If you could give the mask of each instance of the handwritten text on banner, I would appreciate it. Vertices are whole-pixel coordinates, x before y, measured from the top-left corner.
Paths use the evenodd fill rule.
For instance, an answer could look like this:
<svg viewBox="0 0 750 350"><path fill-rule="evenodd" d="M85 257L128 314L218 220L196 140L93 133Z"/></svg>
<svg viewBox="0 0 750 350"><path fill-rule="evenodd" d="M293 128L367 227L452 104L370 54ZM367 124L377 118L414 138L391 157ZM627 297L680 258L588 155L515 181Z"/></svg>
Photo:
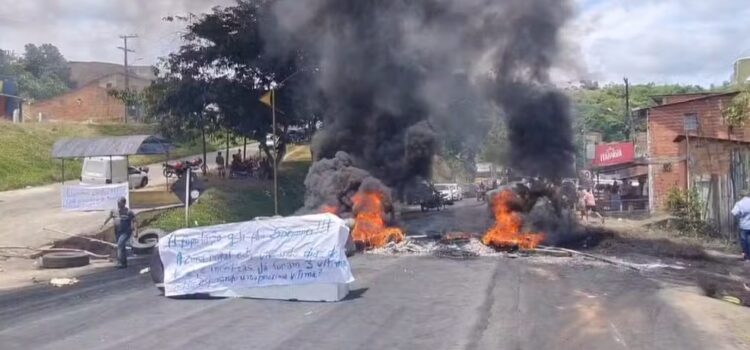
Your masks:
<svg viewBox="0 0 750 350"><path fill-rule="evenodd" d="M111 210L117 208L117 201L123 197L128 198L128 183L120 183L122 184L100 185L66 185L62 187L62 207L64 210L75 211L105 210Z"/></svg>
<svg viewBox="0 0 750 350"><path fill-rule="evenodd" d="M345 245L350 231L343 220L332 214L317 214L228 224L178 230L161 239L159 243L159 251L164 268L165 295L170 296L201 293L211 293L255 287L316 283L348 283L354 280L345 252Z"/></svg>

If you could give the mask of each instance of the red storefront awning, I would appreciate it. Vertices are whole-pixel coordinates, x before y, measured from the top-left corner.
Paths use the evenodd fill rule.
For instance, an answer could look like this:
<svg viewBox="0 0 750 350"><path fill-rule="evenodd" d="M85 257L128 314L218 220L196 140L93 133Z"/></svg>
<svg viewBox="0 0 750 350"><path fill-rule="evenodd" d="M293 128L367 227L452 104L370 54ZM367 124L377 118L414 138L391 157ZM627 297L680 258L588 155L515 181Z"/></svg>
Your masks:
<svg viewBox="0 0 750 350"><path fill-rule="evenodd" d="M595 149L595 156L592 163L592 167L597 168L606 167L623 164L632 163L635 161L635 152L633 143L629 142L622 142L620 143L598 144Z"/></svg>

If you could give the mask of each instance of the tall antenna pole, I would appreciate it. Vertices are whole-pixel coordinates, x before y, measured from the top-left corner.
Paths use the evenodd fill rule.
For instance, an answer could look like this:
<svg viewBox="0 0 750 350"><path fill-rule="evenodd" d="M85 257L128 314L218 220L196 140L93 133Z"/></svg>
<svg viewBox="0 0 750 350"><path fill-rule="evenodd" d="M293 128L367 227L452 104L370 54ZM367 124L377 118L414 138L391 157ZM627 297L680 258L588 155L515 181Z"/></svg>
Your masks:
<svg viewBox="0 0 750 350"><path fill-rule="evenodd" d="M124 55L124 66L125 88L125 92L128 93L129 91L129 80L128 57L128 52L136 52L133 50L128 48L128 39L132 38L136 38L139 36L132 34L128 35L122 35L118 36L123 40L123 46L117 48L123 51ZM125 107L125 111L123 121L125 123L127 123L128 117L128 107L126 103Z"/></svg>

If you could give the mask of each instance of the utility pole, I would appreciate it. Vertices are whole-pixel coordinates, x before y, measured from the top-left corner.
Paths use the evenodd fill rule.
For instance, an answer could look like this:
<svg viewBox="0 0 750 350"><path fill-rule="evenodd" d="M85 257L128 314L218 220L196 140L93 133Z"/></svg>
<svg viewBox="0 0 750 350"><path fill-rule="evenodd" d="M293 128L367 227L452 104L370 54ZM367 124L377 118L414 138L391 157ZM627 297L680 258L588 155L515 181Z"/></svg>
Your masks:
<svg viewBox="0 0 750 350"><path fill-rule="evenodd" d="M129 80L128 57L128 52L136 52L133 50L128 48L128 39L132 38L136 38L139 36L132 34L128 35L122 35L118 36L123 40L123 46L117 48L123 51L124 55L124 69L125 89L126 95L129 91ZM129 108L126 102L125 108L124 123L127 123Z"/></svg>
<svg viewBox="0 0 750 350"><path fill-rule="evenodd" d="M274 199L274 215L278 215L278 179L277 175L278 165L278 150L277 146L276 125L275 102L275 88L272 88L271 91L272 115L272 129L273 151L272 153L273 157L273 183L274 189L273 193Z"/></svg>
<svg viewBox="0 0 750 350"><path fill-rule="evenodd" d="M625 88L625 116L626 120L629 124L629 137L631 141L635 141L635 134L634 136L635 128L634 123L630 109L629 98L629 82L627 77L624 78Z"/></svg>

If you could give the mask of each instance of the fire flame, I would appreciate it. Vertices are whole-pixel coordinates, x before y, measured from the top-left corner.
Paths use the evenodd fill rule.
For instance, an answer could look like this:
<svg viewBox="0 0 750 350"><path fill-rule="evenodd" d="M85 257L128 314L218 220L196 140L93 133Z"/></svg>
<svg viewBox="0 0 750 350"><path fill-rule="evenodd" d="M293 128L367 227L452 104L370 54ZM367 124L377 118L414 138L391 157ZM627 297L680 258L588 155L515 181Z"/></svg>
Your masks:
<svg viewBox="0 0 750 350"><path fill-rule="evenodd" d="M482 243L486 245L498 248L506 248L517 247L521 249L533 249L544 240L544 235L540 233L525 233L521 232L522 221L520 216L510 209L510 202L514 199L514 195L512 191L507 190L501 192L492 198L492 206L495 218L495 225L487 231L482 239Z"/></svg>
<svg viewBox="0 0 750 350"><path fill-rule="evenodd" d="M375 191L357 192L352 198L355 217L355 224L353 230L353 236L354 242L371 248L385 246L389 241L398 242L404 239L404 235L401 229L394 227L386 227L384 217L383 194Z"/></svg>

